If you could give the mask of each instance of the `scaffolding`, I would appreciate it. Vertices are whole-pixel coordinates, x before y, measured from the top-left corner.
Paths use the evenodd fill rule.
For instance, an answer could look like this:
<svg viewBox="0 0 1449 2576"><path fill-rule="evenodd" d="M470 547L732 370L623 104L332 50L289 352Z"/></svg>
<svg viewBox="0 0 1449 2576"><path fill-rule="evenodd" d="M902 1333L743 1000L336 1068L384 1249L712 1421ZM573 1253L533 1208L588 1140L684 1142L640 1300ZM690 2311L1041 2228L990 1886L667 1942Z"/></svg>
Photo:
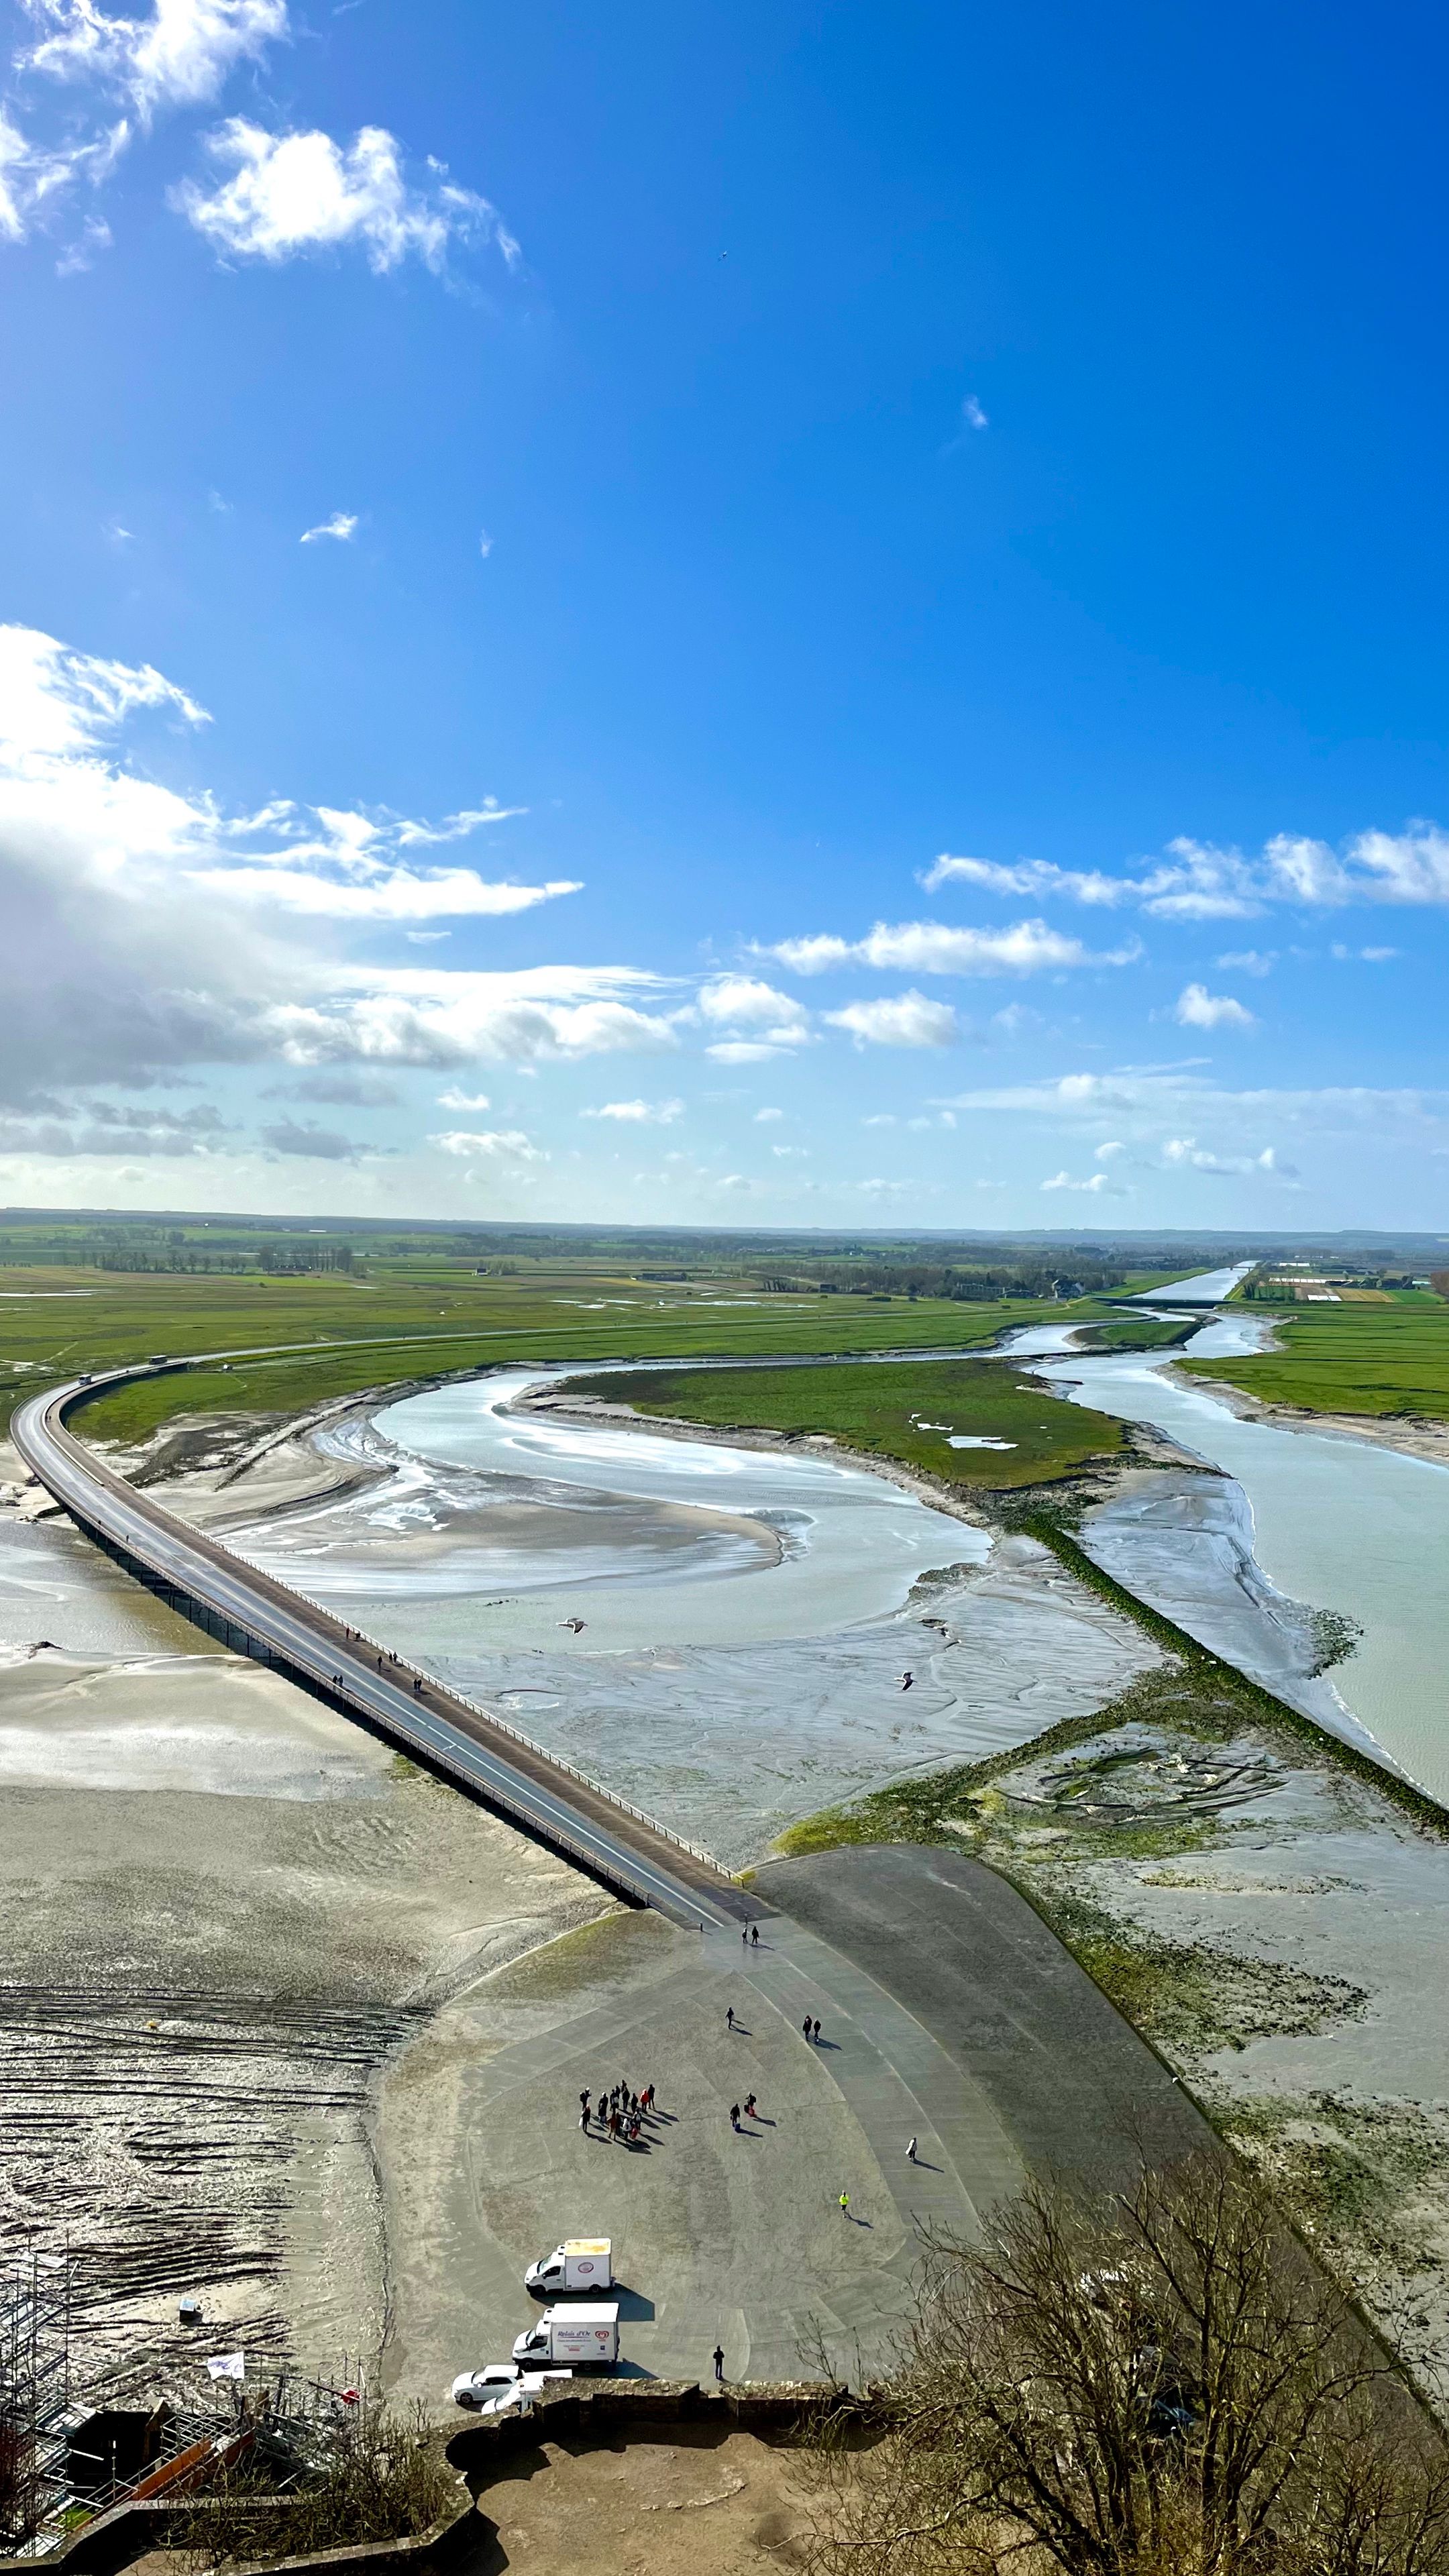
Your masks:
<svg viewBox="0 0 1449 2576"><path fill-rule="evenodd" d="M21 2554L33 2546L45 2523L63 2504L67 2491L67 2443L70 2426L70 2353L73 2269L68 2256L33 2253L12 2260L0 2274L0 2543Z"/></svg>

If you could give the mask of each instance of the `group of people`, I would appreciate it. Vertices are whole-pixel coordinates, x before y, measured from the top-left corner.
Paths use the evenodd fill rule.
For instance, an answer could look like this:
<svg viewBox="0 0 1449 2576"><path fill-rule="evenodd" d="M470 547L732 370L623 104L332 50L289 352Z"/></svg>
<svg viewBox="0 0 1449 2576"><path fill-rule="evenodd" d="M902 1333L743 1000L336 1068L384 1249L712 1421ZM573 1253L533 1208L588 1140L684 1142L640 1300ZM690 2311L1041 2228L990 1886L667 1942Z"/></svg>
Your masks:
<svg viewBox="0 0 1449 2576"><path fill-rule="evenodd" d="M592 2135L595 2123L600 2133L612 2140L633 2144L641 2139L644 2120L653 2115L656 2090L652 2082L637 2093L622 2079L607 2092L600 2090L595 2108L589 2089L581 2089L579 2127L583 2133Z"/></svg>
<svg viewBox="0 0 1449 2576"><path fill-rule="evenodd" d="M753 2090L746 2097L743 2108L744 2117L757 2120L758 2116L755 2094ZM739 2131L741 2124L741 2106L737 2101L730 2109L730 2121L732 2129Z"/></svg>

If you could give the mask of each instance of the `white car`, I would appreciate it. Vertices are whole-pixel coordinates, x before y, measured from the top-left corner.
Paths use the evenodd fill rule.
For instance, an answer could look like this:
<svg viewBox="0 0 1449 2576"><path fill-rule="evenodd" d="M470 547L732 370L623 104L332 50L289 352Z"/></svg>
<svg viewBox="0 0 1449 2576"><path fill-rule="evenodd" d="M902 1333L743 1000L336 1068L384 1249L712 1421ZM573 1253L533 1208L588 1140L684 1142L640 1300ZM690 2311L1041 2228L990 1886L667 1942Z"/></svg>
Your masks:
<svg viewBox="0 0 1449 2576"><path fill-rule="evenodd" d="M517 2362L491 2364L475 2372L461 2374L452 2382L451 2394L454 2404L484 2416L494 2416L528 2404L548 2383L569 2380L573 2374L568 2368L526 2372Z"/></svg>

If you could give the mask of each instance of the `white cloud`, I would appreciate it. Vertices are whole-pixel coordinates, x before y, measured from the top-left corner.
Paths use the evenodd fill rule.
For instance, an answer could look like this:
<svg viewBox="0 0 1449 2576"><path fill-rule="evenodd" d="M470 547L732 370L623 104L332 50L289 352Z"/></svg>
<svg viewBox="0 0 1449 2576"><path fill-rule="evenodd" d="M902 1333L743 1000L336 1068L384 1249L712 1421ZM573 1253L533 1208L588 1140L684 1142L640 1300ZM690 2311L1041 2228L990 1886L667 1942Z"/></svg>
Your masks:
<svg viewBox="0 0 1449 2576"><path fill-rule="evenodd" d="M1056 898L1096 906L1136 905L1155 918L1185 921L1256 918L1278 903L1321 910L1359 903L1449 904L1449 831L1430 821L1414 820L1396 834L1372 828L1349 838L1340 849L1307 835L1280 833L1270 837L1256 856L1183 835L1171 840L1163 857L1126 873L1063 869L1048 861L1022 860L1011 864L943 854L922 879L929 890L954 882L1005 895Z"/></svg>
<svg viewBox="0 0 1449 2576"><path fill-rule="evenodd" d="M989 427L989 418L976 395L968 395L962 402L962 418L967 427L976 431L983 431Z"/></svg>
<svg viewBox="0 0 1449 2576"><path fill-rule="evenodd" d="M157 0L146 17L113 16L96 7L95 0L22 0L30 17L46 33L20 60L23 66L62 78L104 84L127 94L144 117L161 107L201 104L216 96L234 65L288 34L286 0Z"/></svg>
<svg viewBox="0 0 1449 2576"><path fill-rule="evenodd" d="M1230 971L1242 971L1258 978L1265 978L1271 973L1277 961L1277 951L1263 952L1248 950L1228 952L1218 956L1215 962L1219 968Z"/></svg>
<svg viewBox="0 0 1449 2576"><path fill-rule="evenodd" d="M210 720L186 691L154 670L79 654L35 630L0 626L0 919L0 1100L24 1107L36 1088L136 1082L213 1064L465 1068L481 1061L528 1065L625 1051L674 1052L679 1039L658 978L631 967L536 966L500 973L349 962L336 945L347 932L432 909L512 910L546 899L548 889L490 888L464 870L430 873L398 866L395 824L331 809L309 816L284 803L232 821L204 793L179 794L112 749L124 726L200 727Z"/></svg>
<svg viewBox="0 0 1449 2576"><path fill-rule="evenodd" d="M683 1100L675 1098L653 1103L640 1099L608 1102L595 1107L586 1107L580 1114L583 1118L639 1125L646 1124L668 1125L674 1123L684 1114Z"/></svg>
<svg viewBox="0 0 1449 2576"><path fill-rule="evenodd" d="M0 240L14 244L25 240L35 226L45 224L63 202L68 191L81 182L97 187L107 177L126 145L129 131L124 121L87 141L66 143L53 149L38 145L24 135L4 107L0 105ZM83 224L80 237L59 263L63 274L89 265L95 251L110 244L106 224L92 217Z"/></svg>
<svg viewBox="0 0 1449 2576"><path fill-rule="evenodd" d="M437 1096L437 1105L456 1112L465 1114L486 1112L491 1105L489 1096L479 1093L466 1093L455 1085Z"/></svg>
<svg viewBox="0 0 1449 2576"><path fill-rule="evenodd" d="M528 1163L547 1161L548 1157L525 1132L517 1130L495 1131L450 1131L429 1136L428 1142L439 1150L458 1159L489 1159Z"/></svg>
<svg viewBox="0 0 1449 2576"><path fill-rule="evenodd" d="M1222 1155L1199 1147L1194 1137L1168 1139L1162 1147L1162 1161L1169 1166L1184 1167L1218 1177L1242 1177L1260 1174L1290 1180L1296 1178L1296 1166L1279 1162L1275 1149L1270 1145L1255 1155Z"/></svg>
<svg viewBox="0 0 1449 2576"><path fill-rule="evenodd" d="M772 1123L780 1121L785 1113L778 1107L766 1105L753 1114L755 1123Z"/></svg>
<svg viewBox="0 0 1449 2576"><path fill-rule="evenodd" d="M730 1034L707 1046L706 1053L715 1061L726 1064L744 1064L768 1061L809 1041L809 1016L798 1001L755 978L728 974L710 981L698 994L697 1009L706 1022L727 1029Z"/></svg>
<svg viewBox="0 0 1449 2576"><path fill-rule="evenodd" d="M1192 982L1185 987L1174 1008L1174 1016L1181 1025L1211 1030L1226 1026L1244 1028L1255 1025L1254 1016L1236 999L1226 996L1214 996L1200 983Z"/></svg>
<svg viewBox="0 0 1449 2576"><path fill-rule="evenodd" d="M399 846L435 845L467 837L481 827L513 819L529 811L524 807L502 807L493 798L487 798L481 808L464 810L447 817L439 825L429 825L419 821L403 821L396 826L395 836Z"/></svg>
<svg viewBox="0 0 1449 2576"><path fill-rule="evenodd" d="M196 871L194 882L215 887L231 901L300 914L344 920L379 922L513 915L580 890L580 881L553 881L533 886L487 881L467 869L419 871L380 862L370 882L350 883L337 876L267 863Z"/></svg>
<svg viewBox="0 0 1449 2576"><path fill-rule="evenodd" d="M1023 860L1009 865L971 857L942 854L920 880L928 892L952 882L973 885L990 892L1041 899L1058 895L1089 905L1112 907L1132 900L1134 890L1129 883L1099 871L1065 871L1051 862Z"/></svg>
<svg viewBox="0 0 1449 2576"><path fill-rule="evenodd" d="M1099 1162L1107 1162L1128 1150L1125 1141L1114 1139L1105 1141L1095 1148L1094 1157Z"/></svg>
<svg viewBox="0 0 1449 2576"><path fill-rule="evenodd" d="M767 1040L727 1040L710 1044L705 1051L712 1060L728 1065L754 1064L776 1060L784 1050L782 1045L771 1043Z"/></svg>
<svg viewBox="0 0 1449 2576"><path fill-rule="evenodd" d="M305 545L324 539L331 539L347 542L353 538L359 523L357 514L335 512L331 518L310 528L304 532L299 541Z"/></svg>
<svg viewBox="0 0 1449 2576"><path fill-rule="evenodd" d="M868 1043L908 1048L946 1047L954 1042L958 1034L956 1015L949 1005L931 1001L913 989L894 997L854 1003L824 1015L827 1021L851 1034L859 1045Z"/></svg>
<svg viewBox="0 0 1449 2576"><path fill-rule="evenodd" d="M1133 962L1141 952L1136 941L1120 951L1094 956L1076 939L1053 930L1041 919L1030 919L1001 930L954 927L933 922L877 923L863 939L853 942L828 934L781 942L764 952L797 973L812 974L856 963L880 969L959 975L1022 974L1103 964L1121 965Z"/></svg>
<svg viewBox="0 0 1449 2576"><path fill-rule="evenodd" d="M1113 1188L1106 1172L1100 1172L1084 1180L1076 1180L1064 1169L1041 1183L1042 1190L1050 1192L1063 1190L1093 1194L1102 1194Z"/></svg>
<svg viewBox="0 0 1449 2576"><path fill-rule="evenodd" d="M494 546L494 537L486 530L480 531L479 548L481 557L485 560L490 556Z"/></svg>
<svg viewBox="0 0 1449 2576"><path fill-rule="evenodd" d="M707 984L699 993L698 1006L705 1019L739 1028L769 1029L771 1044L798 1043L807 1033L808 1017L799 1002L758 979L731 974Z"/></svg>
<svg viewBox="0 0 1449 2576"><path fill-rule="evenodd" d="M380 127L364 127L346 148L322 131L273 134L244 118L234 117L207 138L207 147L217 165L230 172L210 195L194 180L173 190L171 202L223 256L279 263L310 252L357 245L376 273L387 273L411 255L436 272L443 270L450 249L494 242L510 263L518 259L517 247L486 200L449 182L440 164L430 164L429 186L415 189L404 177L396 138Z"/></svg>

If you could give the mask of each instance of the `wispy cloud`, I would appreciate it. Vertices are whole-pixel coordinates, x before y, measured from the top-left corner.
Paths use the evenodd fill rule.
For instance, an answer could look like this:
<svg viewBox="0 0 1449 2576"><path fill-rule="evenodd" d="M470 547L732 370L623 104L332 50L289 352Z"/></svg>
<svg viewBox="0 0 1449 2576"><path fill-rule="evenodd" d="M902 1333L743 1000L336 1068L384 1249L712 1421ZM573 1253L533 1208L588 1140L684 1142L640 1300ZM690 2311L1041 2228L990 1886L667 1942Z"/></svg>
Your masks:
<svg viewBox="0 0 1449 2576"><path fill-rule="evenodd" d="M107 87L126 96L145 120L161 108L203 104L216 96L233 67L244 58L255 58L289 33L286 0L157 0L145 16L112 15L88 0L21 0L29 18L42 31L39 41L19 56L19 67L71 82Z"/></svg>
<svg viewBox="0 0 1449 2576"><path fill-rule="evenodd" d="M338 511L331 518L310 528L302 534L299 542L305 545L326 539L348 542L354 538L359 522L358 515Z"/></svg>
<svg viewBox="0 0 1449 2576"><path fill-rule="evenodd" d="M1161 859L1117 873L1065 868L1043 860L994 861L944 853L922 877L928 891L954 883L1005 896L1030 896L1106 907L1136 905L1155 918L1188 922L1257 918L1277 904L1327 910L1359 903L1449 905L1449 832L1432 821L1413 820L1396 834L1375 828L1354 835L1338 848L1323 840L1290 832L1271 836L1255 856L1183 835L1171 841Z"/></svg>

